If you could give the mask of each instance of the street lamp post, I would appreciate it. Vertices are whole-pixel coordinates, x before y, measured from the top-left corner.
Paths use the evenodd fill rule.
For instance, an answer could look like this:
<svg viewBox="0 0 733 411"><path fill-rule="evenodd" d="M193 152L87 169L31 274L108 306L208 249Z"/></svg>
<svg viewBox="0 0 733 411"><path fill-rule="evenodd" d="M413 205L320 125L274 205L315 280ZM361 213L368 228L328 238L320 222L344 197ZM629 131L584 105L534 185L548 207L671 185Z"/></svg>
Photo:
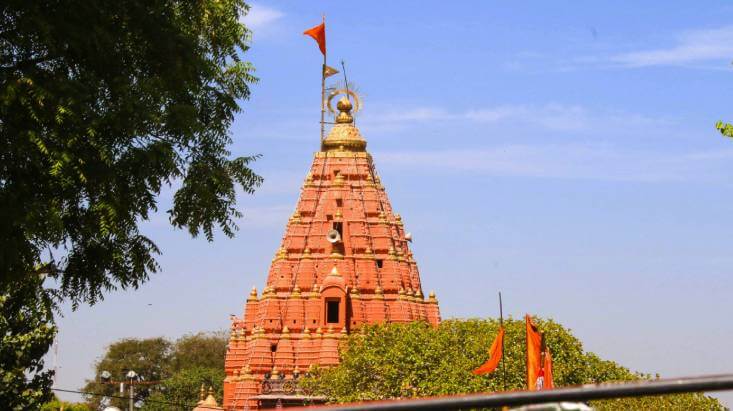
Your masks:
<svg viewBox="0 0 733 411"><path fill-rule="evenodd" d="M134 411L134 385L133 381L137 378L137 373L130 369L126 375L130 382L129 387L129 394L130 392L129 401L129 411Z"/></svg>
<svg viewBox="0 0 733 411"><path fill-rule="evenodd" d="M129 384L129 411L134 411L134 398L135 394L134 385L152 385L159 384L161 381L145 381L133 370L129 370L125 375L123 379L119 381L112 380L112 374L108 371L104 370L100 375L102 384L120 384L120 393L125 394L125 384Z"/></svg>

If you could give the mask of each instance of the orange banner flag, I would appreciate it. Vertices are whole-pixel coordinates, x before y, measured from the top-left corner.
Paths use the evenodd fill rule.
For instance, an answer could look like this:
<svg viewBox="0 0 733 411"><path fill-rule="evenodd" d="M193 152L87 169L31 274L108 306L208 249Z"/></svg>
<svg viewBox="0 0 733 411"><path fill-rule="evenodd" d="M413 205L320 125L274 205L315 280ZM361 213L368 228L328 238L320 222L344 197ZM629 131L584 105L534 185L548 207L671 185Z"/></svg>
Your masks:
<svg viewBox="0 0 733 411"><path fill-rule="evenodd" d="M497 336L494 340L489 350L489 359L477 369L472 371L473 374L478 375L487 374L493 372L498 366L503 354L502 346L505 330L501 327Z"/></svg>
<svg viewBox="0 0 733 411"><path fill-rule="evenodd" d="M303 34L312 37L318 43L320 51L322 52L325 57L326 53L326 41L325 26L325 22L320 24L305 31Z"/></svg>
<svg viewBox="0 0 733 411"><path fill-rule="evenodd" d="M544 376L543 389L551 389L555 388L553 379L552 364L552 359L549 348L546 348L545 354L544 365Z"/></svg>
<svg viewBox="0 0 733 411"><path fill-rule="evenodd" d="M525 316L526 324L526 334L527 356L527 386L529 390L537 390L537 379L540 375L540 372L542 368L542 346L542 337L536 326L532 322L531 318L528 314Z"/></svg>

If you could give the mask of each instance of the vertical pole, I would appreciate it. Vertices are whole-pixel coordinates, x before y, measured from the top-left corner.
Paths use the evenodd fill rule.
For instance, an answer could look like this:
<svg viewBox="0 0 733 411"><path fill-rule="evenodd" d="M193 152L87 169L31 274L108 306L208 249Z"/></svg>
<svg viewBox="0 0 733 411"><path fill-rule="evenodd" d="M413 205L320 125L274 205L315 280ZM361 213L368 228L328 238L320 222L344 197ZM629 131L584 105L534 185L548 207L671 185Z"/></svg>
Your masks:
<svg viewBox="0 0 733 411"><path fill-rule="evenodd" d="M350 100L349 88L348 83L347 75L345 67L345 63L344 60L341 60L342 70L344 77L344 82L347 93L346 97Z"/></svg>
<svg viewBox="0 0 733 411"><path fill-rule="evenodd" d="M323 56L323 63L321 72L322 76L321 87L321 118L320 123L321 143L325 138L325 84L326 58L326 54L324 51ZM322 17L322 22L324 26L324 32L325 30L325 13Z"/></svg>
<svg viewBox="0 0 733 411"><path fill-rule="evenodd" d="M529 339L527 322L528 314L526 314L525 317L525 363L526 367L527 387L528 390L532 390L532 386L529 377L529 350L528 352L529 344Z"/></svg>
<svg viewBox="0 0 733 411"><path fill-rule="evenodd" d="M346 98L350 101L351 95L350 97L350 93L345 65L345 64L344 60L341 60L342 69L344 77L344 82L346 90ZM353 122L354 126L356 126L356 121L354 117Z"/></svg>
<svg viewBox="0 0 733 411"><path fill-rule="evenodd" d="M129 405L129 409L130 411L134 411L134 385L131 378L130 385L130 392Z"/></svg>
<svg viewBox="0 0 733 411"><path fill-rule="evenodd" d="M507 390L506 381L506 355L504 342L504 338L502 338L502 356L501 361L502 365L503 385L503 390L505 391ZM503 330L503 308L501 292L499 292L499 298L500 320L500 326Z"/></svg>

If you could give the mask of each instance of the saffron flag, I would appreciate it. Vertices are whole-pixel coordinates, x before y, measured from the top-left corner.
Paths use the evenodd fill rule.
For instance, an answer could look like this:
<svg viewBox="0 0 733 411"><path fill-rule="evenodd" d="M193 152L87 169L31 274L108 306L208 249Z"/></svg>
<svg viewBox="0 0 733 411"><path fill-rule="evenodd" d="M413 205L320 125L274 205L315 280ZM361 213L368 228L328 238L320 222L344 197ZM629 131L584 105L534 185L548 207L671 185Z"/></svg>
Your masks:
<svg viewBox="0 0 733 411"><path fill-rule="evenodd" d="M526 334L527 356L527 386L529 390L537 389L538 378L542 369L542 337L536 326L532 322L531 318L528 314L525 316L526 324Z"/></svg>
<svg viewBox="0 0 733 411"><path fill-rule="evenodd" d="M326 56L326 42L325 27L325 23L322 23L303 32L303 34L312 37L318 43L320 51Z"/></svg>
<svg viewBox="0 0 733 411"><path fill-rule="evenodd" d="M494 340L489 350L489 359L477 369L472 371L473 374L478 375L487 374L493 372L498 366L503 354L502 346L505 330L501 327L497 336Z"/></svg>
<svg viewBox="0 0 733 411"><path fill-rule="evenodd" d="M543 368L544 370L544 380L543 389L551 389L555 388L554 385L552 369L552 359L549 348L546 348Z"/></svg>
<svg viewBox="0 0 733 411"><path fill-rule="evenodd" d="M339 73L340 72L336 69L332 67L325 65L323 67L323 77L326 78Z"/></svg>

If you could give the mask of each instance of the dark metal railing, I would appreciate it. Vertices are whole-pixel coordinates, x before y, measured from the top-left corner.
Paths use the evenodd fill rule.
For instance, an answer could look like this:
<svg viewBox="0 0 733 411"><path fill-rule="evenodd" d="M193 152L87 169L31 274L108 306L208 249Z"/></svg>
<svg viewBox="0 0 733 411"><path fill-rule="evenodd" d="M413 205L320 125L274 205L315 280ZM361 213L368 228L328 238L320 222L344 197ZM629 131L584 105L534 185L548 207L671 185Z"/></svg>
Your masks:
<svg viewBox="0 0 733 411"><path fill-rule="evenodd" d="M640 381L624 383L613 383L591 384L581 386L540 391L522 391L473 394L427 398L368 402L319 407L319 409L346 411L364 410L369 411L451 410L513 406L558 402L581 402L592 400L669 394L733 390L733 374L706 376L687 378Z"/></svg>

